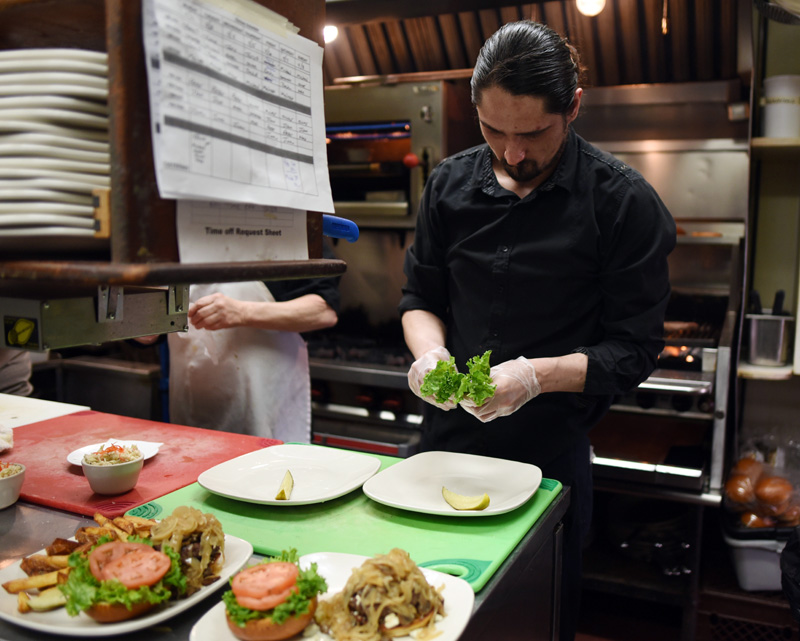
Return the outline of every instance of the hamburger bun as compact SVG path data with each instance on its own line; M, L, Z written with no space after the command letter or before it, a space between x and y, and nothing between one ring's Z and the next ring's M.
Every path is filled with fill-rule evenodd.
M93 605L86 610L86 614L99 623L114 623L134 618L143 614L155 607L153 603L136 603L129 609L125 604L100 602Z
M233 622L226 610L226 620L229 628L235 636L243 641L278 641L295 636L307 627L313 618L317 604L317 598L310 600L308 613L291 617L281 624L276 624L268 617L248 621L243 628Z

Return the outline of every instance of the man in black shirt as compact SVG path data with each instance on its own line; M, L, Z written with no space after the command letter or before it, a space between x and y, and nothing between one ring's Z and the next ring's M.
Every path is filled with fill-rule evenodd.
M495 396L479 407L466 398L459 407L430 398L423 436L423 448L480 454L532 463L571 489L571 507L565 523L565 548L560 639L574 639L579 598L582 542L590 526L592 497L589 431L609 408L613 396L630 390L650 376L663 345L663 320L670 292L667 258L675 243L675 223L659 197L638 172L581 139L570 126L579 113L582 95L578 55L574 48L545 25L524 21L507 24L487 40L478 57L471 82L472 97L486 143L443 160L430 175L421 202L415 238L404 260L407 283L399 306L406 341L416 360L408 375L410 388L418 395L425 374L452 354L462 372L468 359L491 349L492 379L497 386Z

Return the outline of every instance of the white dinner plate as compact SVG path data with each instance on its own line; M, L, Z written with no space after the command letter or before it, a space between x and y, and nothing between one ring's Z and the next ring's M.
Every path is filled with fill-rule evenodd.
M21 157L8 157L0 156L0 169L43 169L57 171L74 172L92 174L107 175L111 172L109 163L102 163L78 161L69 159L59 158Z
M0 132L27 133L40 133L56 135L64 137L107 143L109 138L107 130L91 129L64 126L56 124L34 120L22 120L0 119Z
M219 579L209 586L205 586L185 599L168 603L153 610L149 614L133 619L117 623L98 623L83 613L76 617L70 617L63 608L45 612L31 612L24 614L18 612L16 595L0 590L0 618L23 627L45 633L85 638L117 635L146 628L175 616L228 585L228 579L246 564L252 555L253 549L249 542L230 535L225 535L224 565ZM0 583L26 577L18 562L0 570Z
M1 195L0 197L0 215L26 213L30 214L51 215L65 215L81 217L93 217L94 213L93 207L68 203L40 202L3 202Z
M53 123L70 124L98 129L107 130L109 125L109 119L107 115L101 115L72 110L55 108L0 108L0 118L7 118L13 120L30 120Z
M86 206L92 206L92 196L80 193L71 193L47 189L26 188L16 189L4 189L0 188L0 201L42 201L81 205Z
M65 48L34 48L30 49L11 49L0 51L0 60L5 61L12 60L47 59L47 60L56 58L92 62L96 64L107 64L108 57L107 53L89 50Z
M92 229L82 229L73 227L59 226L44 226L42 227L14 228L0 228L0 238L9 239L14 239L18 241L40 237L54 237L59 238L72 237L93 238L95 231ZM0 245L2 247L7 249L8 245Z
M443 587L445 616L435 623L437 634L435 641L455 641L459 638L466 626L472 613L475 595L471 586L463 579L425 568L421 568L426 580L435 588ZM318 573L326 579L328 590L319 600L330 598L336 593L343 589L353 570L363 564L369 557L342 553L323 553L308 554L300 558L300 566L305 569L312 563L317 563ZM190 634L190 641L238 641L226 624L224 601L211 608L194 626ZM309 641L333 641L329 635L320 632L316 636L304 637L302 633L286 641L299 641L305 638ZM398 637L398 639L412 639L411 636Z
M444 451L431 451L414 455L391 466L372 477L363 487L364 493L374 501L397 508L428 514L461 517L476 517L503 514L519 507L531 498L541 483L542 473L537 466L503 459ZM490 504L484 511L456 510L445 501L442 495L442 486L455 493L468 496L489 494Z
M110 144L106 141L95 141L79 139L72 136L56 135L46 133L30 132L23 132L21 133L10 133L4 134L0 133L0 143L4 146L12 146L16 144L30 144L54 146L61 148L72 149L76 149L109 154L110 150Z
M12 59L0 60L0 74L36 72L71 72L106 77L108 73L107 63L100 63L66 58L52 57L50 58Z
M102 189L111 186L111 178L98 174L91 174L75 171L60 171L52 169L46 169L43 162L40 170L37 165L19 168L8 167L0 163L0 184L5 184L11 189L25 189L23 185L16 182L12 183L7 181L19 181L43 179L56 180L63 180L77 184L92 185L97 189Z
M348 451L302 444L282 444L268 447L242 455L213 467L199 475L198 483L208 491L225 497L254 503L279 506L295 506L322 502L337 498L357 489L380 468L380 461L372 456ZM276 495L287 470L291 472L295 485L288 500L275 500Z
M47 214L6 214L0 213L0 229L9 227L22 228L59 225L63 226L94 230L94 219L85 217L65 215Z
M85 86L76 84L62 83L20 84L9 84L0 82L0 96L22 96L47 94L52 95L59 95L79 97L100 100L104 101L108 99L108 88L104 87L100 88L91 86Z
M39 144L21 143L8 143L0 139L0 158L9 157L61 158L71 160L93 163L99 163L109 167L110 161L110 154L106 152L91 151Z
M12 96L0 97L0 110L46 108L64 109L86 113L91 113L108 116L109 112L107 103L94 101L84 100L66 96L48 95L36 95L34 96Z
M77 449L68 454L67 459L73 465L81 466L82 460L85 454L98 451L101 448L113 444L124 446L137 445L145 460L151 458L157 454L160 448L163 443L158 443L132 440L110 439L104 442L85 446Z
M6 73L0 74L0 85L10 85L14 86L19 85L25 86L30 85L40 86L45 85L64 85L81 86L107 90L108 86L108 82L107 78L89 74L82 73L62 72L26 72L22 73Z
M7 199L5 195L9 190L34 189L49 189L68 192L83 193L91 193L102 186L79 180L69 180L45 178L9 179L0 178L0 201Z

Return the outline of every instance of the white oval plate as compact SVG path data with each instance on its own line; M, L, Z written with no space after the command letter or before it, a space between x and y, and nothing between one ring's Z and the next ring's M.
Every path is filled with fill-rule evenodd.
M4 214L0 213L0 229L7 227L16 227L63 226L94 230L94 219L78 216L47 214Z
M77 149L96 152L100 152L106 154L110 154L110 143L102 141L94 141L79 139L72 136L58 135L54 135L46 133L28 132L21 133L0 134L0 144L4 145L25 144L50 145L63 148L72 149Z
M108 82L107 78L89 74L82 73L62 72L24 72L22 73L8 73L0 74L0 84L5 85L38 85L55 84L81 86L97 89L105 89L107 92Z
M0 51L0 60L6 61L11 60L50 59L59 58L91 62L97 64L103 64L107 65L108 58L107 53L98 51L66 48L38 48L34 49L11 49Z
M83 100L66 96L48 95L26 96L18 96L0 97L0 110L43 108L63 109L86 113L91 113L108 116L109 112L107 104L95 101Z
M26 187L17 189L0 190L0 199L7 201L16 201L14 200L45 202L51 202L82 205L87 206L92 206L92 196L79 193L71 193L47 189L30 188Z
M106 77L108 73L108 63L100 63L56 57L49 58L15 59L0 60L0 74L35 72L72 72Z
M117 635L146 628L175 616L228 585L229 578L245 565L252 556L253 550L251 543L230 535L225 535L224 565L219 579L209 586L205 586L185 599L168 603L141 617L117 623L99 623L84 614L71 618L63 608L45 612L31 612L24 614L17 611L17 595L0 590L0 618L22 627L46 633L84 638ZM18 562L0 570L0 583L26 577Z
M420 568L430 584L435 587L443 586L444 608L446 616L434 624L439 635L435 636L435 641L456 641L461 635L467 624L472 613L475 595L469 583L460 578L425 568ZM331 597L343 588L354 569L361 566L369 557L343 553L323 553L306 554L299 559L301 567L306 568L312 563L317 563L318 573L326 579L329 591L319 597L320 601ZM211 608L193 627L190 636L190 641L237 641L226 622L224 601ZM329 635L320 632L314 636L306 637L307 641L333 641ZM301 633L286 641L299 641L305 637ZM409 635L396 639L413 639Z
M414 455L381 471L364 484L363 491L372 500L390 506L411 511L438 515L460 517L477 517L503 514L519 507L531 498L541 483L542 473L537 466L503 459L444 451L430 451ZM442 496L442 486L456 493L469 496L489 494L490 504L484 511L457 510L448 504Z
M157 454L162 443L157 443L131 440L109 439L108 441L82 447L75 450L68 454L67 459L73 465L81 466L84 455L98 450L103 447L113 444L124 446L136 445L141 452L145 460L151 458Z
M91 229L82 229L73 227L57 226L45 226L46 227L14 228L10 229L0 228L0 238L5 239L14 239L18 241L22 239L28 239L44 237L62 238L69 237L94 238L95 231ZM10 245L4 245L4 248L8 249Z
M38 95L45 94L50 94L80 97L100 100L104 101L108 99L108 91L107 87L100 88L92 86L86 86L75 84L52 82L54 83L28 84L10 84L0 83L0 96Z
M225 497L254 503L277 506L293 506L317 503L337 498L357 489L380 468L380 462L377 458L356 452L303 444L282 444L268 447L239 456L209 469L199 475L198 483L208 491ZM294 487L288 500L275 500L276 495L287 470L291 472L294 482Z
M40 108L0 108L0 117L16 120L30 120L55 123L73 124L107 131L109 124L109 119L107 115L94 114L66 109L42 107Z
M6 203L2 201L2 197L0 197L0 215L10 214L11 215L22 213L53 215L65 215L81 217L93 217L94 213L94 209L90 206L77 205L68 203L36 202L16 202Z

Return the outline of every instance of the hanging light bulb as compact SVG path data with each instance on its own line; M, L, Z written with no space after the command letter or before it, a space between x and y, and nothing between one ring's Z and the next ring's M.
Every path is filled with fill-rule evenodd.
M597 15L602 11L606 4L606 0L576 0L578 10L584 15L592 17Z
M331 42L337 38L338 34L338 28L334 25L326 25L323 30L323 34L324 42L327 43Z

